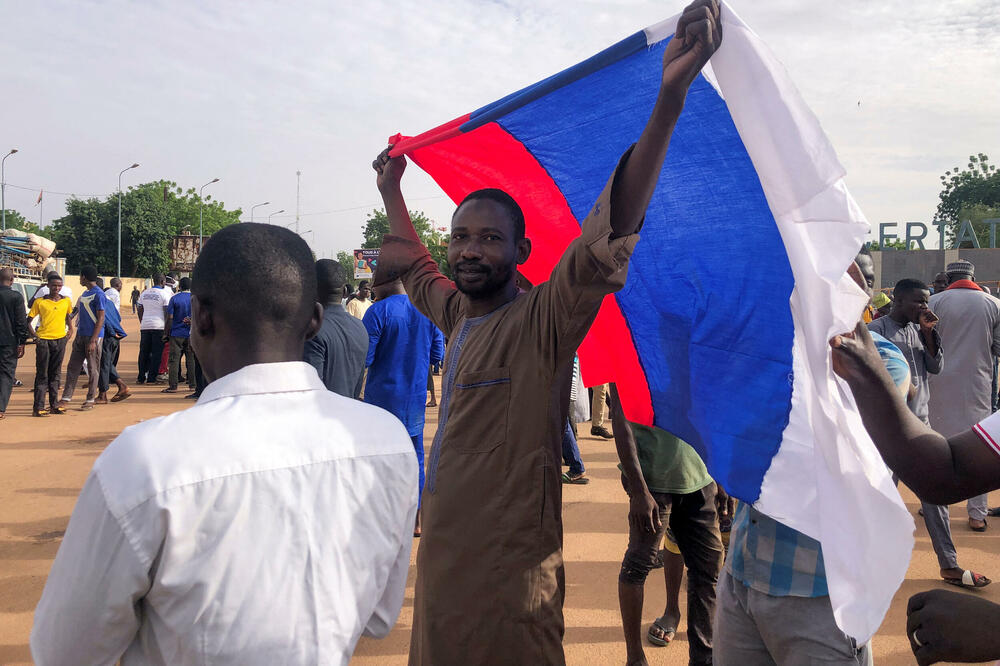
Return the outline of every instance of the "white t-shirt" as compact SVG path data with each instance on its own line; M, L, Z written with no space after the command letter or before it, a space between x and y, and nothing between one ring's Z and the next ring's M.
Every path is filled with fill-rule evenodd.
M417 504L418 476L413 444L401 423L387 411L327 391L311 364L291 362L250 365L212 382L192 408L129 427L99 455L79 497L35 613L30 645L36 663L44 664L178 664L326 664L347 666L360 635L385 636L397 619L404 597Z
M120 312L121 308L121 300L119 291L113 287L109 287L104 292L107 299L113 303L118 311Z
M47 284L43 284L35 293L33 297L35 299L43 298L48 295L49 291ZM72 288L64 284L60 291L60 295L63 297L72 299L72 295L73 293Z
M143 291L137 304L143 307L143 311L140 330L162 330L165 326L165 310L172 294L164 288L153 287Z

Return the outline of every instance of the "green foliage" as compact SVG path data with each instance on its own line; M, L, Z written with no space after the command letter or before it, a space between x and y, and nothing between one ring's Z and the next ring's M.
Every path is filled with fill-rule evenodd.
M448 277L452 277L451 270L447 260L447 246L448 238L447 233L435 228L433 221L420 211L409 211L411 220L416 231L421 240L428 249L432 258L437 264L442 273ZM381 248L383 236L389 232L389 222L386 213L383 209L377 209L368 216L364 230L364 242L361 248ZM353 276L353 263L351 271Z
M350 284L354 285L354 262L353 255L345 251L342 250L337 253L337 260L343 268Z
M146 277L156 272L169 270L171 238L186 229L196 236L199 232L198 223L199 198L193 188L184 191L172 182L162 180L131 187L122 195L121 208L122 272L124 276ZM104 199L67 200L67 215L54 221L50 235L66 258L68 267L75 271L84 264L93 263L102 274L115 274L117 260L118 217L118 193ZM221 202L210 201L206 196L204 207L204 232L206 236L239 220L240 210L227 211Z
M881 249L877 241L870 241L866 244L870 252L871 251L879 251L883 249L894 250L900 250L915 249L917 246L915 241L910 241L910 247L908 248L905 240L894 239L896 240L887 240Z
M17 229L29 233L33 233L39 235L44 236L38 225L28 220L18 212L10 209L6 209L5 216L6 227L9 229Z
M981 246L989 248L989 231L986 225L976 223L984 219L1000 217L1000 175L1000 170L990 163L987 155L981 153L969 157L967 168L960 170L957 166L940 177L943 187L939 197L940 201L933 222L947 224L945 234L949 244L957 236L962 220L972 220Z

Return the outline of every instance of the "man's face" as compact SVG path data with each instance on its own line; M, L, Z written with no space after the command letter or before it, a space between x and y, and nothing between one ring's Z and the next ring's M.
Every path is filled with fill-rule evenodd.
M936 294L948 289L949 281L947 273L942 272L937 274L934 280L933 285Z
M474 298L484 298L496 293L509 283L519 261L519 255L523 253L515 236L513 220L503 206L491 200L472 200L462 205L453 217L448 253L448 261L452 268L456 286L463 293Z
M81 275L80 278L80 284L85 287L88 286L88 282L85 277L86 276Z
M49 279L47 283L50 295L56 295L60 293L63 286L63 281L60 279Z
M856 258L855 262L856 262L866 283L867 287L866 291L870 294L874 287L875 277L874 265L870 256L863 254L859 254Z
M928 310L928 302L930 294L929 290L915 289L910 289L899 295L894 294L895 304L895 308L905 317L908 322L915 323L919 323L919 319L922 312Z
M367 285L359 288L358 295L361 300L368 300L370 296L370 289Z

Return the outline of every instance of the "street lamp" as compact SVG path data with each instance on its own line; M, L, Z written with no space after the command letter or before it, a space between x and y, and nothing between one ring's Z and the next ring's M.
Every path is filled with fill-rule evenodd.
M310 229L302 232L299 234L302 238L306 234L312 233L313 235L313 242L315 239L314 230Z
M0 161L0 217L2 217L2 230L6 232L5 211L5 185L4 164L6 159L19 151L13 147Z
M251 222L255 221L254 220L254 209L261 206L268 205L269 205L270 201L265 201L265 202L251 206Z
M276 211L268 215L268 224L271 224L271 217L280 213L286 212L282 209L277 211Z
M121 240L122 236L121 213L121 203L122 199L121 184L122 175L128 170L139 167L139 163L133 163L131 166L124 169L119 173L118 180L118 226L117 269L116 276L120 278L121 276Z
M203 206L202 193L203 189L209 185L219 182L220 178L215 178L199 188L199 255L203 245Z

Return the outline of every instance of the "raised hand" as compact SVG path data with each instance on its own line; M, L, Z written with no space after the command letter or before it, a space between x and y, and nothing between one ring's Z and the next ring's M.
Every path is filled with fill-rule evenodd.
M662 84L662 88L683 96L700 71L719 47L722 37L720 6L717 0L698 0L686 8L678 21L676 33L667 46L664 54Z
M377 186L381 192L387 187L398 187L406 167L407 162L405 157L401 155L398 157L390 157L389 153L393 146L391 145L381 152L372 164L373 168L377 173Z

